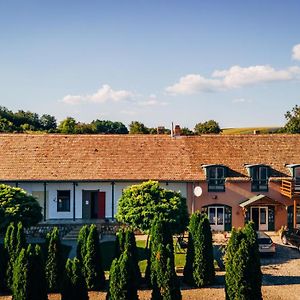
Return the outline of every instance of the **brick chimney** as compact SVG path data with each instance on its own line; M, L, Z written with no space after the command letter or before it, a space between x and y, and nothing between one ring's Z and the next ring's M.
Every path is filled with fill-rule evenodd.
M175 127L174 131L173 136L176 137L181 135L181 129L179 125L175 125Z
M163 126L158 126L157 129L157 134L164 134L165 132L165 127Z

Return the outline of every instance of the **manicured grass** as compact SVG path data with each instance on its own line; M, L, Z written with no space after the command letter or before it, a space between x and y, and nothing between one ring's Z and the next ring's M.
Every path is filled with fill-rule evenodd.
M109 271L110 267L111 264L114 257L115 247L115 243L110 241L109 242L105 242L101 243L101 250L103 267L105 271ZM149 249L146 249L146 241L144 240L139 240L135 243L137 244L139 259L139 266L142 273L144 273L146 269L147 263L147 259L149 251ZM185 263L185 253L175 253L175 263L176 267L183 268Z

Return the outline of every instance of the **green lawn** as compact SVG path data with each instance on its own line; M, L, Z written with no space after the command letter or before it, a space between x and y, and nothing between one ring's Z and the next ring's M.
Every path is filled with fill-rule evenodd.
M101 243L101 249L103 266L105 271L109 271L111 263L113 259L115 248L115 243L110 241L111 242L107 242ZM146 244L146 241L143 241L139 240L135 243L137 243L139 259L139 267L140 265L141 272L145 272L147 264L147 259L149 250L145 248ZM179 254L181 253L175 253L175 263L176 267L177 267L183 268L185 263L185 253Z

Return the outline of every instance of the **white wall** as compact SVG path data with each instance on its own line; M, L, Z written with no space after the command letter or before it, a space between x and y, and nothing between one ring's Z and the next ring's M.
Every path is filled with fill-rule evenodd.
M46 207L47 214L47 218L52 219L73 219L73 183L67 183L47 183L47 189L49 196ZM75 217L78 219L82 218L82 190L98 190L106 193L106 201L105 214L106 218L112 218L112 186L111 182L80 182L75 187ZM70 212L57 212L57 190L70 190ZM114 215L117 211L118 201L122 194L123 189L131 185L141 183L139 182L115 182L114 191ZM187 183L161 182L160 185L164 188L176 191L180 191L183 197L187 197ZM34 191L44 191L44 187L43 183L19 183L18 186L30 193ZM10 186L16 186L15 183L11 183Z

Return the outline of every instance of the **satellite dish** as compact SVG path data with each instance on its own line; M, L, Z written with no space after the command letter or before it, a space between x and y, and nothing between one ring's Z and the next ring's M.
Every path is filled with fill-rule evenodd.
M196 197L200 197L202 194L202 188L200 186L196 186L194 189L194 194Z

